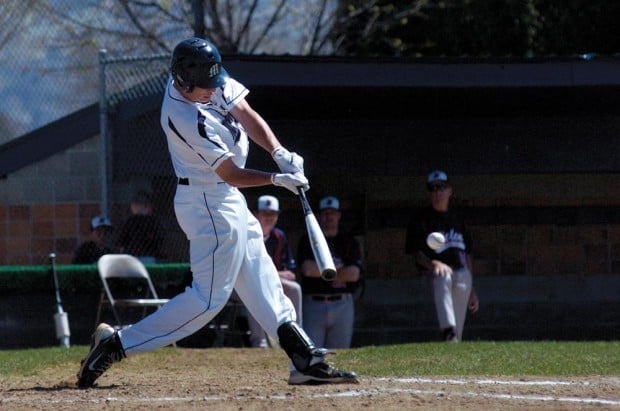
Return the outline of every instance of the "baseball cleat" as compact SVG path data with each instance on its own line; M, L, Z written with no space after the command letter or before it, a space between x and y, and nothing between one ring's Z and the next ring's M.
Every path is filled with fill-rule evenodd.
M115 362L119 362L126 356L118 335L112 327L102 322L96 329L92 337L90 350L87 356L82 360L80 369L77 375L78 379L77 384L78 388L88 388L94 386L95 381Z
M341 370L333 367L329 364L325 362L320 362L310 366L307 370L303 372L295 370L290 373L288 384L293 385L308 384L331 383L359 383L357 373Z

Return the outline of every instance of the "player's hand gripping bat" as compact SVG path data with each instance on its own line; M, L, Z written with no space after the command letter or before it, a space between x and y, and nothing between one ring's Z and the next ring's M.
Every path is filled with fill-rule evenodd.
M333 281L337 274L334 262L323 233L305 195L305 191L300 187L298 187L299 196L303 210L309 241L317 264L323 280L328 281Z

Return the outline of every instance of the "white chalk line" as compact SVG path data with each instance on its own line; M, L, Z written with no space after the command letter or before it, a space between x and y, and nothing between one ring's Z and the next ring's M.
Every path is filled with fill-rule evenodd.
M429 390L413 388L393 388L376 388L354 389L331 393L300 394L290 395L286 394L265 396L245 395L198 396L170 397L110 397L83 399L45 399L38 402L47 404L110 403L129 403L162 402L166 403L203 402L230 400L293 400L301 398L329 398L360 397L368 395L397 394L431 395L445 397L462 397L473 398L478 397L505 400L524 400L538 402L553 402L596 405L620 406L620 399L613 399L590 397L581 397L498 393L466 391L448 392L444 390ZM597 383L586 381L565 381L543 380L538 381L475 379L471 380L463 379L404 378L376 378L369 381L402 383L466 385L464 384L516 386L522 385L533 386L588 386L597 387ZM20 402L20 398L3 398L0 403Z
M569 386L573 385L588 386L593 384L588 381L569 381L547 380L534 380L530 381L518 380L503 380L481 379L474 379L470 380L466 379L436 379L416 377L397 378L389 377L384 378L376 378L377 381L399 382L406 383L424 383L443 384L464 385L468 384L483 385L488 385L537 386Z

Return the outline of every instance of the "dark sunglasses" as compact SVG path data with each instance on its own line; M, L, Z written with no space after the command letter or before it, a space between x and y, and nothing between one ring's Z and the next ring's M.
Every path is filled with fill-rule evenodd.
M450 186L446 183L441 183L439 184L427 184L427 188L428 192L435 192L444 190L448 188Z

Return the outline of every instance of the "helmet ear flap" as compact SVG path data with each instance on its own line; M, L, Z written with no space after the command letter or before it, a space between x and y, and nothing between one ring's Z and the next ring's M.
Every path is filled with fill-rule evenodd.
M176 84L178 84L183 90L183 91L188 93L194 90L194 85L189 81L187 81L181 77L181 76L175 68L173 68L172 72L173 78Z

